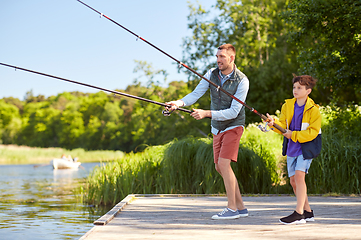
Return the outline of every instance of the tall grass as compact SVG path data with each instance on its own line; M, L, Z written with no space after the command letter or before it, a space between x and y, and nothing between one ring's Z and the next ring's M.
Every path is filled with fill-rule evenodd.
M85 202L95 204L113 204L121 200L129 193L169 193L212 194L225 192L223 181L221 177L214 168L213 160L212 139L204 138L188 138L180 140L175 140L163 146L149 147L144 152L127 154L124 158L95 169L87 179L86 185L82 190ZM361 181L361 117L360 108L354 105L348 108L326 108L322 109L323 121L322 131L323 145L320 156L313 160L309 173L306 177L308 193L313 194L335 193L354 194L361 194ZM231 164L240 185L241 193L292 193L286 171L285 158L281 154L283 136L272 132L264 133L257 129L256 124L248 126L241 139L238 158L238 162Z
M143 153L128 153L125 157L109 163L96 167L87 178L85 186L81 187L81 191L83 200L89 203L99 205L107 205L116 203L130 193L153 193L157 192L156 178L158 177L159 173L160 164L163 157L165 146L154 146L156 147L147 148Z
M322 150L320 156L313 160L309 174L306 179L309 192L316 193L326 193L331 192L349 194L361 194L361 188L361 124L360 126L361 116L360 107L356 106L348 106L347 108L329 107L324 109L324 114L326 117L327 123L323 128Z
M197 138L186 138L188 139L175 140L166 145L147 148L144 152L133 154L129 154L124 158L100 167L94 170L87 180L86 186L82 190L85 201L92 204L113 204L120 200L130 193L184 193L199 194L204 193L208 194L225 192L223 181L214 167L213 159L212 140L207 138L195 139ZM231 163L240 185L241 191L248 193L270 193L272 190L272 185L277 177L276 161L266 149L260 149L261 156L252 150L240 144L238 159L238 163ZM263 157L267 156L268 160L264 161Z

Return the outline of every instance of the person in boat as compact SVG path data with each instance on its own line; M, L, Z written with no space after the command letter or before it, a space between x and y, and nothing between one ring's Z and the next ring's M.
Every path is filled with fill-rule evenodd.
M231 167L231 162L237 162L239 146L239 142L244 130L245 120L245 110L244 106L221 91L216 87L210 84L206 80L202 79L193 92L179 100L169 102L165 103L172 106L168 109L173 111L179 107L192 105L210 88L211 106L211 110L193 109L191 116L198 120L207 117L211 118L211 131L213 135L213 143L214 161L215 167L223 179L226 191L228 203L226 208L221 212L212 216L212 219L234 219L248 216L248 211L243 202L237 179ZM245 74L238 70L234 62L236 54L234 46L230 44L224 44L219 47L216 55L218 67L211 69L203 76L218 85L242 101L245 102L249 87L249 80Z

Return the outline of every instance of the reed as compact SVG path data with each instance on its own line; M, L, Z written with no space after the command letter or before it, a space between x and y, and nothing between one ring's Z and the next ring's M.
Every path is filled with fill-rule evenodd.
M114 204L124 198L127 194L136 193L173 193L208 194L225 193L223 181L214 168L213 160L212 139L206 138L188 138L179 140L175 140L163 146L149 147L143 152L127 154L124 158L118 160L96 168L88 178L83 192L84 200L89 203L100 205ZM320 156L313 160L309 173L306 179L309 194L339 193L344 194L361 194L360 182L361 178L361 141L360 108L356 106L342 109L336 108L326 108L322 109L323 121L323 146ZM232 167L238 180L242 193L256 194L279 193L292 193L286 171L285 158L281 154L283 136L272 132L264 133L257 129L257 124L251 124L246 129L241 139L237 164L232 162Z
M208 138L187 138L180 140L175 140L163 146L148 147L144 152L127 154L124 158L118 160L96 168L92 172L87 179L85 187L82 191L84 200L90 204L101 205L110 205L114 204L122 199L127 195L133 193L161 193L165 194L170 193L212 194L225 192L223 181L214 167L213 159L212 140ZM264 148L260 147L259 151L260 155L245 146L240 145L238 159L238 163L231 163L240 185L241 191L248 193L272 193L272 185L277 179L277 172L275 158L271 159L273 155ZM268 161L263 159L268 157Z
M152 193L156 192L156 179L158 175L160 163L163 156L165 146L154 146L156 147L147 148L143 153L129 153L123 158L96 167L87 178L85 186L82 188L83 198L85 202L97 205L113 205L122 199L127 195L131 193Z
M212 139L202 139L188 138L181 140L172 142L166 150L162 163L161 176L160 181L165 183L159 185L164 187L163 192L172 193L195 193L202 194L223 193L225 192L223 180L214 167L213 158ZM237 163L230 163L239 182L241 191L248 193L270 193L272 184L277 176L276 167L276 163L271 158L271 154L261 147L258 154L254 151L241 144L240 146Z

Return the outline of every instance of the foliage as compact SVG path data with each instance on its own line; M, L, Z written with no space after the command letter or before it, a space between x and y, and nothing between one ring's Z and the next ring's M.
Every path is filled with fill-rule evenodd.
M127 194L136 193L150 194L155 193L172 193L211 194L224 193L225 191L222 179L215 169L213 162L212 140L207 138L187 138L179 140L175 140L163 146L149 147L143 152L127 154L125 158L110 163L94 170L92 174L88 177L86 186L82 190L85 200L90 203L101 204L113 204L124 198ZM361 129L359 123L361 119L361 108L357 106L350 106L346 108L332 107L322 108L322 114L326 119L322 130L323 146L320 156L313 160L309 173L306 177L307 186L309 194L323 194L331 192L347 194L361 194L361 164L360 160L361 150L359 143L361 139L359 133ZM231 163L243 193L292 193L284 163L285 158L281 156L282 136L271 132L265 134L258 130L255 124L251 124L246 129L241 141L237 163Z
M250 81L250 89L247 98L247 103L261 112L273 112L280 107L284 99L292 97L292 73L297 71L299 66L296 60L296 47L287 42L287 33L292 30L292 25L287 24L282 18L281 14L286 8L285 1L259 0L233 1L235 0L218 0L214 7L210 10L206 11L202 6L190 4L190 14L188 18L189 22L188 26L192 31L193 35L185 38L183 45L184 47L184 62L196 69L204 73L210 68L216 66L216 60L214 57L217 47L225 43L230 43L234 45L236 49L236 57L235 62L238 68L245 73ZM249 123L259 120L258 116L252 114L248 114L246 121Z
M156 179L159 175L159 167L165 147L163 146L157 146L145 149L142 153L128 153L125 157L113 162L96 167L88 177L87 176L86 185L79 191L84 194L83 198L86 202L99 205L113 205L118 202L130 193L136 192L139 193L148 193L157 192Z
M286 17L290 23L296 26L295 30L290 33L293 43L298 46L299 54L298 60L301 62L300 72L311 74L320 80L319 85L331 92L335 102L340 102L361 101L361 96L360 91L361 61L358 54L361 50L361 0L335 0L331 1L321 0L295 0L289 2L288 10L286 13Z
M306 179L309 192L322 193L333 192L351 194L349 193L361 194L361 186L360 182L361 176L361 149L360 145L361 139L360 133L361 129L360 123L361 119L361 108L356 105L351 105L346 108L341 108L332 106L324 109L325 114L327 118L327 125L323 127L322 131L323 141L322 150L320 156L313 160L309 175Z
M0 99L0 143L4 143L9 144L13 143L13 140L16 136L21 127L21 120L19 110L17 107L11 104L7 103L2 99Z
M119 150L128 152L133 151L141 151L147 146L167 143L177 137L192 136L206 136L209 132L209 124L210 120L194 121L191 117L177 111L169 117L163 117L160 106L129 98L117 97L101 92L89 94L77 92L70 93L66 92L45 99L41 97L34 97L30 91L24 101L12 98L0 99L0 139L3 143L42 147L60 147L68 149L81 148L88 150ZM139 62L139 66L135 71L142 71L149 80L146 87L137 82L129 86L122 92L159 102L169 101L185 95L191 91L186 83L182 81L169 83L168 89L157 85L162 78L166 80L167 73L163 70L153 70L150 64ZM199 103L192 107L200 107Z
M232 43L237 49L236 64L248 77L251 83L246 103L263 113L272 113L279 109L285 99L292 97L292 73L315 75L320 80L310 96L318 103L324 106L329 105L331 94L338 105L344 101L359 102L361 96L358 82L359 70L359 62L357 54L360 49L360 1L289 0L246 0L241 2L233 0L217 0L210 9L205 9L197 3L189 5L188 26L192 33L184 39L184 56L182 61L201 73L216 65L214 55L216 48L223 43ZM199 137L209 135L209 119L196 121L182 112L176 112L166 119L160 114L161 108L156 105L124 97L114 96L101 92L91 94L76 92L66 92L46 98L42 95L34 96L31 90L26 95L24 101L12 98L5 98L0 101L0 143L45 147L82 148L89 150L101 149L129 151L142 151L146 146L164 144L174 139L189 136ZM145 87L136 81L122 92L161 102L165 102L181 98L193 90L199 80L189 72L189 82L175 81L169 83L167 87L161 87L161 83L166 82L169 76L165 70L154 69L148 62L136 61L138 65L134 71L148 80ZM209 109L210 99L207 92L192 108ZM259 117L247 111L247 123L259 122Z
M96 204L114 204L122 199L127 195L133 193L189 193L200 194L225 193L223 181L214 168L213 160L212 141L207 138L187 138L180 140L175 140L163 146L159 146L149 147L140 153L129 153L123 158L97 168L88 176L86 186L80 191L84 193L83 199L89 203ZM231 163L240 185L241 191L249 193L271 193L273 181L272 176L276 171L275 167L275 158L266 160L250 149L241 145L237 163ZM263 149L263 157L272 155ZM274 164L267 164L272 161Z

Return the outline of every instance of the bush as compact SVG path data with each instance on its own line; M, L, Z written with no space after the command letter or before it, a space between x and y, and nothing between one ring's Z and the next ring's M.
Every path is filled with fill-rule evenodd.
M322 142L323 140L321 155L313 160L308 177L306 178L309 193L326 193L331 192L347 194L361 194L361 188L360 182L361 178L361 134L361 124L360 126L361 116L360 108L356 105L343 108L335 107L328 107L323 110L327 123L322 129Z

